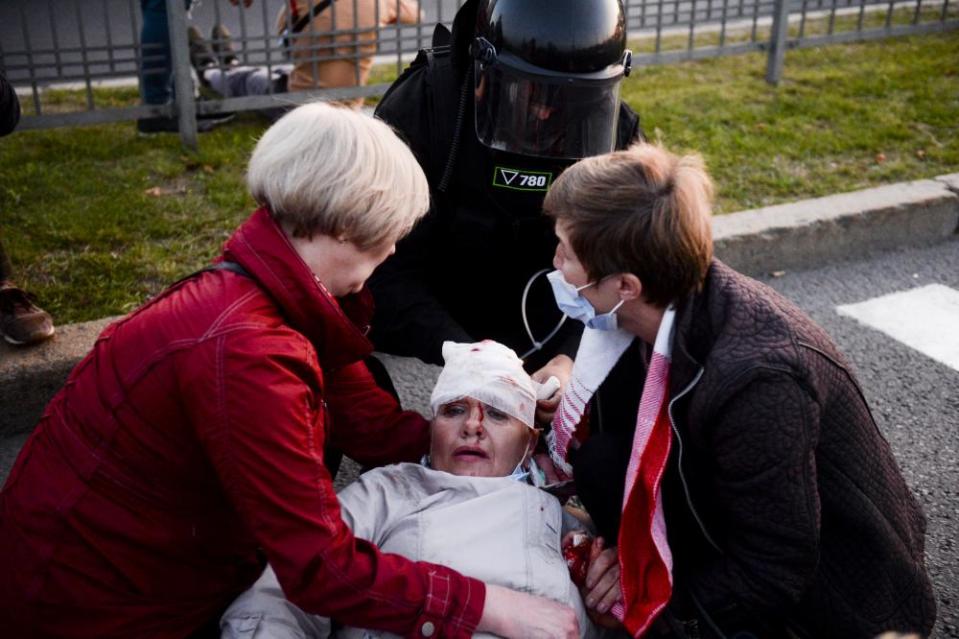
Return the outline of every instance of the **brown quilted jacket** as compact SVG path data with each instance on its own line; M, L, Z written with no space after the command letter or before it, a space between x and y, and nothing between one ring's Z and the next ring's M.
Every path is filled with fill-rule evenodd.
M851 368L823 329L773 290L714 261L703 289L679 307L671 373L670 410L674 431L673 457L663 486L667 525L675 562L675 604L701 618L704 609L727 631L751 625L760 637L776 636L785 625L802 638L870 638L885 630L914 631L928 635L935 618L935 601L924 563L924 515L901 475L889 446L875 422ZM756 630L755 619L766 620L770 626Z

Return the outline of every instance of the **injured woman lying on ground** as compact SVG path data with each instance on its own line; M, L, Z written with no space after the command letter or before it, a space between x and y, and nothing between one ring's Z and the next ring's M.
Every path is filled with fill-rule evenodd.
M430 454L420 464L402 463L368 471L338 494L343 518L356 535L375 543L382 551L399 554L411 559L445 565L486 582L546 597L570 606L577 612L582 637L598 637L605 631L592 623L563 553L564 545L571 559L570 542L585 525L562 508L556 497L535 486L542 485L542 474L531 459L539 434L533 425L537 397L552 392L531 379L513 351L500 344L486 341L474 344L445 343L443 350L445 364L430 399L432 413ZM380 637L388 635L361 629L341 628L326 618L307 614L286 600L272 570L268 567L260 579L231 605L220 621L223 638L298 637ZM602 550L601 541L585 548L592 558L590 599L596 598L594 608L606 609L619 598L619 570L613 549ZM577 565L578 580L582 581L583 570Z

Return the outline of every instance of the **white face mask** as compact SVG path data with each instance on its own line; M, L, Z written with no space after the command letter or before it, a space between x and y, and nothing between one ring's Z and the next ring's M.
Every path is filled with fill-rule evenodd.
M525 481L529 474L529 470L523 468L522 463L516 467L516 468L509 476L509 478L518 481Z
M583 322L587 327L598 330L610 331L618 329L616 312L623 304L625 300L620 300L618 304L608 312L597 315L594 307L579 291L594 285L595 281L576 288L567 282L560 271L554 270L547 275L558 307L563 313L572 318Z
M524 466L524 462L526 459L527 455L530 451L530 444L529 440L520 459L520 460L515 468L509 476L509 478L519 481L524 481L529 476L530 472L529 468Z

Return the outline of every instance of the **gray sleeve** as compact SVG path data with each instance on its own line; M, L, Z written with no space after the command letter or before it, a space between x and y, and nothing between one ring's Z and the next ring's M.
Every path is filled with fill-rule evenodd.
M365 473L338 493L342 519L357 537L379 546L384 544L395 524L417 506L428 490L420 479L421 468L416 464L405 463L377 468Z
M268 566L264 572L254 585L234 601L220 619L221 639L326 639L331 635L330 619L321 616L307 614L286 599L273 570Z
M234 601L220 619L221 639L327 639L331 633L330 618L306 613L286 598L272 569L269 565L254 585ZM379 544L384 530L389 528L392 513L397 511L396 504L409 502L404 496L408 485L402 472L397 472L395 467L386 467L365 473L338 494L342 518L355 536Z
M388 510L388 501L382 483L376 480L380 472L378 469L363 474L337 494L340 505L341 516L346 525L351 528L355 536L379 545L378 532L383 514Z

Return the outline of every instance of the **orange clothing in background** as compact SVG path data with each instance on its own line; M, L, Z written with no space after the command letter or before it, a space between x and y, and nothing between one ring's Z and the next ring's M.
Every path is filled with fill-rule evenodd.
M322 11L298 34L290 38L292 47L291 56L294 67L289 77L288 87L290 91L340 87L364 86L367 82L376 49L377 27L391 24L414 24L422 19L417 3L410 0L335 0ZM289 5L281 10L277 20L277 28L280 33L296 21L289 17ZM297 16L306 16L319 0L295 0ZM363 98L343 102L356 109L362 105ZM331 31L345 31L332 36ZM335 56L342 59L329 59Z

